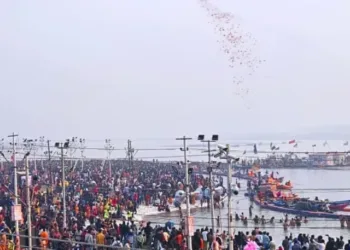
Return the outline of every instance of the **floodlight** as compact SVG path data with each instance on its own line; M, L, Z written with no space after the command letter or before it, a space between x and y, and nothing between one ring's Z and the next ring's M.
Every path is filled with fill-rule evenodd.
M213 134L215 135L212 135L212 141L218 141L219 140L219 136L217 134Z
M199 141L203 141L205 138L206 137L202 134L200 134L199 136L198 134L198 139Z

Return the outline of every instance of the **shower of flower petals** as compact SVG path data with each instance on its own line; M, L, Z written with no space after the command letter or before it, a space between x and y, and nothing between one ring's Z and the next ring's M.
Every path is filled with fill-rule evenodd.
M228 60L228 65L232 70L233 74L232 79L235 89L234 94L241 96L243 98L251 92L249 88L245 83L247 77L252 76L263 61L256 56L254 52L257 42L255 38L248 32L245 32L238 21L232 13L223 12L213 5L210 0L199 0L200 4L206 11L210 19L210 23L215 27L215 33L219 36L217 41Z

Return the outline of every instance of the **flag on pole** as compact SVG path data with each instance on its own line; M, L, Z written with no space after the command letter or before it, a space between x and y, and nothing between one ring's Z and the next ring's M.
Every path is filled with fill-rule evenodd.
M343 145L346 146L350 145L349 144L348 140L347 142L346 140Z
M293 144L297 142L296 141L295 139L292 140L291 141L290 139L289 144Z
M15 157L13 153L11 156L11 162L14 163Z
M244 156L246 154L246 150L244 150L243 153Z
M293 147L296 148L298 147L298 144L296 142Z
M323 144L324 147L328 145L328 142L326 140Z
M313 144L312 147L316 147L316 144Z

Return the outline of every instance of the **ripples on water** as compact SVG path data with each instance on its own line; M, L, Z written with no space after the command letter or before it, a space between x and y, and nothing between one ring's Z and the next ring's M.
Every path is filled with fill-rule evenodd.
M350 189L350 173L349 169L341 170L329 170L291 169L279 169L274 172L278 172L280 176L284 176L286 181L290 179L295 189L295 192L301 197L309 197L313 200L317 195L320 199L339 200L345 200L350 199L350 192L342 190L333 190L336 189ZM312 235L328 234L334 237L344 236L345 239L350 238L350 230L340 228L340 222L336 220L313 218L308 218L309 222L305 225L304 222L300 228L289 228L287 232L283 230L282 224L277 222L273 225L267 223L263 228L260 224L261 231L268 231L277 244L281 244L283 238L291 233L294 235L301 233ZM239 180L243 189L238 195L233 197L233 212L240 214L243 212L247 217L249 214L249 209L250 201L244 195L246 187L246 180ZM211 223L210 211L206 208L202 208L191 212L195 219L195 224L197 228L210 227ZM144 219L160 224L164 223L171 219L177 224L180 222L178 213L162 214L154 216L149 216ZM278 220L284 217L282 213L261 209L254 204L253 215L264 215L267 220L273 216ZM256 225L250 220L246 226L240 221L234 221L236 231L251 231ZM220 210L221 216L222 230L227 230L227 201L224 209ZM216 217L219 213L218 208L215 212Z

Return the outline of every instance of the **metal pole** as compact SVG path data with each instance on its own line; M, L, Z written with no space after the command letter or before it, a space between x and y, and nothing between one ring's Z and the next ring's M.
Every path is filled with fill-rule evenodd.
M84 169L84 157L82 153L81 165L82 163L82 173Z
M34 151L34 164L35 174L37 175L38 174L37 171L36 157L36 148L32 151Z
M50 184L53 185L54 182L52 173L51 158L50 144L50 140L47 140L48 155L49 165L49 169L50 173L49 174L50 178L49 176L50 180Z
M186 142L187 140L191 140L193 138L188 138L185 136L181 137L183 138L176 138L176 140L182 140L183 142L183 149L180 149L184 151L185 170L185 183L186 203L186 217L187 221L186 225L187 233L187 248L188 250L192 250L192 239L190 234L190 230L189 219L191 215L190 212L190 202L189 177L189 169L187 161L187 147Z
M213 170L211 166L211 148L210 141L208 141L208 154L209 172L209 179L210 197L210 202L211 218L212 230L214 234L215 232L215 227L214 202L214 194L213 179L212 172Z
M26 156L26 191L27 209L27 217L28 235L28 244L29 250L32 250L32 232L31 213L31 205L30 194L29 171L29 167L28 156Z
M132 162L131 161L131 140L128 140L128 153L129 167L131 169Z
M184 157L186 173L185 177L186 179L186 204L187 220L190 216L190 199L189 180L189 175L188 171L189 171L187 160L187 150L186 141L185 137L183 141L184 149ZM191 250L192 248L192 241L191 236L189 231L190 231L189 223L187 223L187 230L188 234L187 239L188 249Z
M66 195L65 178L66 180L65 175L64 158L64 148L62 144L61 146L61 158L62 176L62 187L63 211L63 226L65 229L67 225L66 224L67 220L66 219Z
M109 161L108 159L109 164L108 162L109 166L109 177L111 180L112 176L112 172L111 165L110 154L109 156Z
M19 205L18 204L18 189L17 172L16 157L15 138L15 137L19 136L17 135L13 133L12 135L9 135L9 137L12 137L12 141L13 157L12 155L14 170L14 186L15 206ZM16 249L19 249L20 247L19 228L19 222L17 219L15 222L16 244Z
M233 250L233 224L232 226L233 218L233 214L231 217L232 211L231 203L232 193L232 160L228 159L227 158L228 164L228 175L227 179L228 191L228 225L229 243L229 250Z

